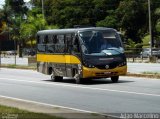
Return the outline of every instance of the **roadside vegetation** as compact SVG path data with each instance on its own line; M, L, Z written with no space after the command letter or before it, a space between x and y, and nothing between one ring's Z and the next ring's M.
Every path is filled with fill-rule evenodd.
M24 0L5 0L5 5L0 10L0 35L9 32L10 39L17 41L20 48L20 50L25 47L35 47L36 42L35 41L35 35L39 30L61 28L73 28L75 25L107 27L111 27L116 29L121 32L124 37L123 40L125 44L126 48L138 48L149 47L149 38L148 15L148 0L65 0L61 1L53 0L44 0L43 13L42 10L42 0L31 0L26 6ZM152 27L153 39L154 39L153 43L153 47L160 48L160 4L159 0L151 0L151 7Z
M35 113L23 110L17 109L19 108L14 108L0 105L0 118L5 119L63 119L58 117L57 117L46 114L39 113Z
M160 75L160 72L150 72L146 71L148 72L141 72L144 74L149 74Z
M141 74L127 73L127 76L142 77L153 79L160 79L160 73L158 72L142 72Z
M4 68L11 68L22 69L35 70L36 70L36 66L25 66L21 65L7 64L1 64L1 67Z

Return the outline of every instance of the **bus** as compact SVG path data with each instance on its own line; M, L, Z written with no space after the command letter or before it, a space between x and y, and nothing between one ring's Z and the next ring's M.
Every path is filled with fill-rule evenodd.
M118 33L115 29L111 28L99 27L92 27L88 28L76 28L64 29L42 30L37 32L37 71L51 76L52 81L62 81L64 77L70 77L74 78L76 83L81 83L85 80L98 78L111 78L111 81L115 83L119 81L119 76L125 75L127 71L127 67L126 58L124 52L123 44L120 37Z

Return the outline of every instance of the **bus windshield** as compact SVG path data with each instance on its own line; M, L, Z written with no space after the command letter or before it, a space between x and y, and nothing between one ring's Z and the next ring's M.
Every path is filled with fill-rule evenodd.
M122 51L123 47L122 49L122 44L120 38L120 37L117 32L110 30L98 30L100 31L94 30L90 30L92 31L87 31L79 32L79 36L81 40L82 44L81 45L83 53L88 54L96 53L100 53L104 51L105 50L111 50L116 49L114 50Z

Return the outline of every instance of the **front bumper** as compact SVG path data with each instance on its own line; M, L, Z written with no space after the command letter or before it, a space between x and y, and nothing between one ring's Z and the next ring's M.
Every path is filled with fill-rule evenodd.
M82 71L83 73L82 78L105 78L109 77L114 76L126 75L127 71L127 66L117 67L113 69L109 69L103 70L105 69L101 70L103 69L93 68L88 68L83 66L83 70Z

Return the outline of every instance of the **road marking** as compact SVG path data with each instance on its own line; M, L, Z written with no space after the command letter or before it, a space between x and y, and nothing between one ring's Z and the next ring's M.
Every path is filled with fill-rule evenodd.
M29 103L37 104L45 106L54 107L55 108L56 107L60 108L67 109L80 112L87 113L95 113L99 114L101 113L90 111L85 110L74 108L68 107L56 105L45 103L34 101L22 99L13 97L6 96L0 95L0 98L11 99L12 100L24 102Z
M154 94L148 93L134 92L130 91L132 92L128 91L118 90L114 90L105 88L96 88L84 86L81 86L77 84L75 85L64 84L53 82L55 83L48 83L40 81L30 81L22 80L12 79L4 78L0 78L1 79L9 80L12 81L25 82L29 83L42 84L51 85L60 86L67 87L78 88L87 89L94 90L107 91L111 92L124 93L130 94L141 95L149 96L160 97L160 94Z
M78 109L76 108L66 107L64 106L54 105L46 103L39 102L35 101L27 100L18 98L10 97L2 95L0 95L0 98L4 98L14 100L28 103L32 103L41 105L53 107L57 107L65 109L70 109L71 110L83 112L88 113L98 113L96 112L90 111Z
M37 104L42 106L46 106L56 108L60 108L69 110L76 111L79 113L84 113L95 114L99 114L96 116L100 115L101 116L113 118L120 118L114 115L111 115L103 113L102 113L91 111L81 109L68 107L64 106L56 105L45 103L34 101L22 99L18 98L12 97L1 95L0 94L0 98L10 99L11 100L24 102L29 103L36 104L37 107Z

